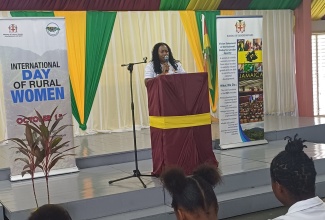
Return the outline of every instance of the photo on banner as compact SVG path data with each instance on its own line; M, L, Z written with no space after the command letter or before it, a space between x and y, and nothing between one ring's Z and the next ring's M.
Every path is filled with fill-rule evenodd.
M26 139L25 134L25 123L40 124L40 121L35 110L39 112L46 125L53 122L61 116L64 115L63 119L59 122L57 128L66 125L72 125L72 120L70 96L70 85L67 59L66 40L65 23L64 18L9 18L0 20L0 51L5 51L5 53L0 53L0 66L3 77L4 91L4 97L8 138L15 138ZM60 152L64 152L69 155L58 161L51 171L50 175L75 172L78 172L74 155L74 149L68 150L74 147L72 126L68 126L57 135L62 135L62 140L59 144L64 144ZM8 158L10 164L11 178L12 181L30 178L27 174L23 177L21 173L27 163L20 159L26 156L15 148L10 148ZM35 177L43 176L43 172L37 168ZM50 115L57 106L57 109L53 116L52 121L49 123ZM43 149L43 144L39 144L40 151Z
M263 62L262 49L263 45L262 28L262 16L249 16L245 17L229 16L217 16L217 27L218 31L217 36L219 91L220 97L219 105L220 147L223 149L268 143L264 138L264 118L263 77Z

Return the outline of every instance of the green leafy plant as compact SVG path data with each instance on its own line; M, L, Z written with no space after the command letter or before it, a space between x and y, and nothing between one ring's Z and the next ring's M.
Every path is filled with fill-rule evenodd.
M34 175L37 167L41 169L44 174L46 181L48 201L48 204L50 204L50 200L49 185L48 181L50 172L52 168L56 165L58 161L63 159L68 156L72 156L76 154L72 154L67 152L77 147L64 148L70 141L62 142L63 138L63 134L58 134L63 131L67 127L72 125L63 125L58 127L59 123L65 115L63 115L54 120L52 125L51 123L54 115L57 109L57 106L52 112L46 123L43 118L39 112L35 109L39 123L37 124L29 119L28 117L19 115L28 121L28 123L24 124L25 128L25 134L26 140L17 138L8 139L13 141L19 145L16 147L17 152L21 152L25 157L20 158L16 158L15 161L22 161L27 164L23 168L21 175L23 176L28 172L31 176L33 185L33 189L36 202L38 208L38 206L34 183Z
M38 147L38 143L40 138L35 135L36 133L31 131L30 127L25 125L25 132L26 140L26 144L24 140L17 138L10 138L9 140L13 141L14 142L19 146L17 147L13 147L11 148L17 149L16 153L21 153L26 156L24 157L26 158L16 158L15 161L21 161L25 163L26 164L23 168L21 175L24 176L28 172L31 176L32 184L34 196L37 208L38 208L38 204L36 194L34 180L34 176L36 168L37 168L42 160L42 156L40 148Z

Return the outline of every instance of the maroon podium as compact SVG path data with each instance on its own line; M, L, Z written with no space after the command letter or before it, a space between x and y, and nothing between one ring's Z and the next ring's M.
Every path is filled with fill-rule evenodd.
M218 164L212 149L210 109L208 97L208 78L207 73L193 73L189 74L182 74L162 75L151 80L147 83L148 101L149 114L152 151L153 169L152 174L159 176L165 167L176 166L183 168L186 174L190 175L197 166L204 163Z

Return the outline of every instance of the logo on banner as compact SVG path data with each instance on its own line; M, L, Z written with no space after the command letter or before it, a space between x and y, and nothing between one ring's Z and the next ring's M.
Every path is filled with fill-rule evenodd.
M9 33L17 33L17 28L18 30L17 25L13 24L11 24L10 26L9 24L8 30L9 28Z
M23 34L18 32L18 26L15 24L10 24L8 27L8 31L7 33L3 33L3 36L6 37L22 37L23 35Z
M46 32L51 36L55 36L59 34L60 29L58 25L57 24L52 22L53 23L49 23L46 28Z
M246 26L245 21L241 20L238 20L235 25L236 28L236 32L239 33L244 33L245 32L245 28Z

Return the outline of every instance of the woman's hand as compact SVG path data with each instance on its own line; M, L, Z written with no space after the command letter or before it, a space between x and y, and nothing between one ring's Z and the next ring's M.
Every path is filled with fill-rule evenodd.
M165 62L162 66L162 74L164 75L168 74L169 71L169 67L168 62Z

